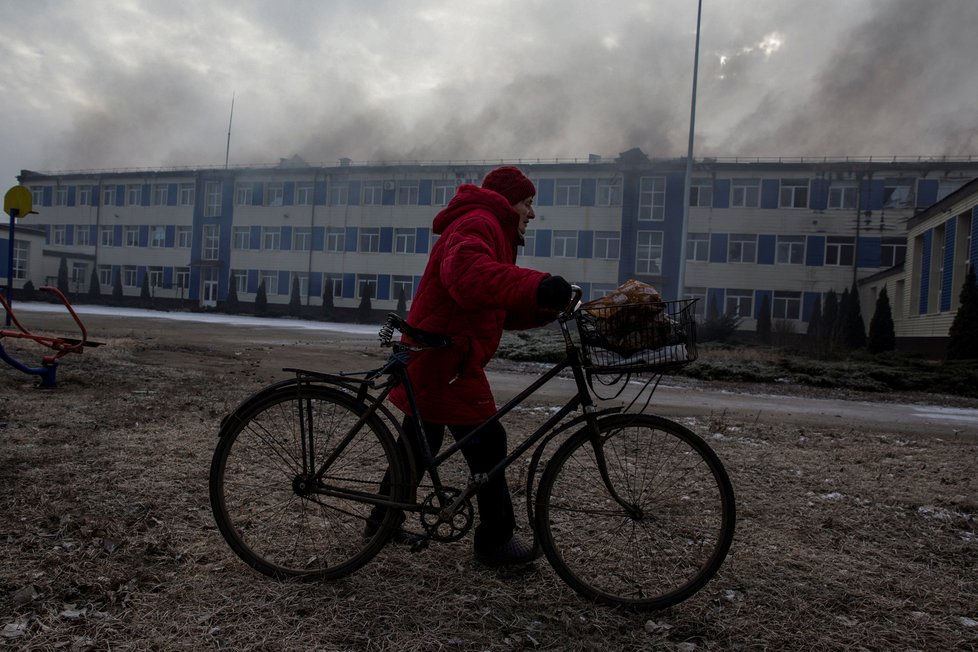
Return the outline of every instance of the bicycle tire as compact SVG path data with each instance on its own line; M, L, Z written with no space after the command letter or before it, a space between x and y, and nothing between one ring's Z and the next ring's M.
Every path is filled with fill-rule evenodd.
M590 431L586 425L561 445L545 468L537 495L536 527L545 555L560 577L582 596L597 602L639 610L655 610L675 605L699 591L718 571L732 543L735 527L735 499L731 482L717 455L702 439L680 424L652 415L617 414L599 420L599 439L612 485L626 503L639 509L631 515L613 499L600 473Z
M224 420L210 469L209 486L212 509L218 528L233 551L252 568L275 579L333 579L348 575L371 560L388 540L397 512L389 510L377 529L366 537L365 528L373 505L360 500L305 492L297 482L310 476L302 470L301 417L313 423L315 466L321 465L364 413L366 408L345 392L332 388L293 382L282 383L255 395ZM322 485L380 495L383 476L390 469L390 483L383 496L402 503L405 493L404 470L393 435L385 424L374 416L353 436L324 474Z

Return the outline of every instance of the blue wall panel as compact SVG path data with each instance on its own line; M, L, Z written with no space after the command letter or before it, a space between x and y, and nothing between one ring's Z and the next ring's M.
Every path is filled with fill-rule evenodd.
M767 306L769 313L772 309L773 305L773 290L755 290L754 313L754 318L759 320L765 297L767 300Z
M809 205L812 210L825 210L827 206L828 192L830 181L823 178L817 178L812 180L810 185L811 193Z
M252 269L247 270L247 292L252 293L256 293L258 289L259 283L259 277L258 270Z
M316 179L314 182L314 196L313 200L315 205L326 205L327 201L327 184L325 180ZM316 296L321 296L318 292Z
M725 314L725 294L726 290L723 288L710 288L707 290L706 305L704 308L707 319L713 314L709 311L715 310L717 316Z
M580 205L587 207L594 206L596 199L596 179L592 178L584 178L581 183L581 192Z
M422 254L428 253L428 250L430 238L430 229L427 227L417 227L416 232L416 246L415 253Z
M344 298L351 299L355 297L356 293L356 275L353 273L345 273L341 276L343 277L342 297Z
M262 240L262 231L261 226L250 226L250 250L260 250L262 245L261 238Z
M67 193L67 206L71 207L75 206L76 200L76 186L69 186Z
M762 264L773 265L775 261L776 243L776 236L768 234L762 234L758 236L758 254L757 263Z
M357 180L351 180L348 184L348 193L347 201L348 205L360 205L361 187L361 181ZM344 286L344 292L346 291Z
M323 251L325 244L325 227L317 226L312 228L312 241L311 246L314 251Z
M125 196L125 185L116 185L116 193L115 206L124 206L126 197Z
M808 236L806 244L806 266L823 266L824 262L826 238L825 236Z
M761 184L761 195L760 200L761 208L768 209L778 208L779 203L780 181L776 179L762 179Z
M817 292L804 292L802 300L802 319L808 323L811 319L812 313L815 304L821 301L821 294Z
M419 184L419 205L426 206L431 205L432 199L433 181L429 179L422 179Z
M578 232L578 244L577 257L583 259L589 259L593 257L593 240L594 232L590 230L582 230Z
M879 268L881 264L881 239L878 237L860 237L857 242L858 252L857 267Z
M536 203L542 206L553 206L554 198L555 179L540 179L537 188L537 194Z
M150 184L143 184L141 191L141 206L147 207L150 206L151 198L151 188Z
M724 233L714 233L710 235L710 257L709 262L714 263L726 263L728 251L728 234Z
M292 240L293 228L290 226L281 226L280 246L279 249L283 251L291 251L292 247Z
M176 206L178 199L178 183L170 183L167 187L167 206ZM94 197L94 190L93 195Z
M295 195L295 183L291 181L288 181L283 184L283 206L289 206L294 205Z
M535 245L535 256L540 257L550 257L552 250L552 230L546 229L538 229L534 231L536 236Z
M390 299L391 276L388 274L379 274L377 282L377 300L386 300Z
M175 240L176 226L172 224L165 226L164 246L167 248L174 248L176 243Z
M381 227L380 232L380 241L379 245L381 253L393 253L393 227Z
M264 184L261 182L254 182L252 189L252 206L259 206L263 205L263 196Z
M919 179L917 183L917 187L916 208L925 208L937 202L937 197L939 189L939 182L935 179Z
M731 181L730 179L715 179L714 183L713 208L729 208Z
M345 228L346 233L345 238L345 252L356 252L358 244L358 228L349 226Z

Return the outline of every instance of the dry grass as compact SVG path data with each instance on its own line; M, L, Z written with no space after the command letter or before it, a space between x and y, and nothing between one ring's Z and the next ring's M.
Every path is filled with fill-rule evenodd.
M207 472L218 422L228 409L264 382L250 357L197 348L166 351L133 337L65 362L60 373L62 390L34 391L25 376L0 368L0 557L0 646L36 650L392 650L899 649L942 650L978 648L978 446L974 443L872 436L845 430L803 430L782 424L736 423L719 416L686 424L709 439L727 465L738 494L738 531L731 553L717 577L695 597L663 613L635 614L589 605L564 586L543 560L524 572L499 573L473 564L468 539L415 554L390 546L354 576L333 584L275 583L253 572L234 557L214 527L207 496ZM525 427L521 417L509 429Z

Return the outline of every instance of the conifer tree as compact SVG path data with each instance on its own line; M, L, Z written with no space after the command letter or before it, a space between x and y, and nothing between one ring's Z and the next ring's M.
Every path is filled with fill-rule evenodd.
M65 257L61 257L57 278L57 289L67 297L69 293L69 282L67 262Z
M813 305L806 332L806 341L809 348L819 354L822 347L821 333L822 323L821 297L818 297Z
M838 311L832 335L832 345L834 349L841 350L846 350L846 331L848 324L848 315L850 296L849 289L845 287L839 299Z
M255 314L258 315L264 315L267 311L268 301L265 281L262 280L258 288L254 304Z
M149 272L144 272L142 279L141 285L140 300L143 305L149 305L152 303L152 299L149 282Z
M90 278L88 293L88 297L90 300L97 301L101 298L101 289L98 274L96 269L93 269Z
M402 286L400 290L396 310L397 314L403 317L407 317L406 295Z
M331 316L334 308L332 280L327 279L324 286L322 301L322 317L328 320Z
M758 336L761 342L765 344L771 344L772 340L772 320L769 296L765 294L762 300L756 328Z
M949 337L947 347L947 360L978 359L978 313L978 285L976 285L976 275L975 268L973 264L968 271L959 296L960 304L949 331Z
M845 315L844 345L849 350L856 350L865 347L866 343L866 333L865 324L862 317L859 296L857 288L854 282L849 294L849 298Z
M114 278L112 292L112 298L114 302L119 303L123 302L124 296L123 288L122 284L121 269L116 272Z
M885 285L878 296L870 326L867 347L870 353L880 353L895 350L895 333L891 307Z
M299 315L301 311L301 299L299 283L299 279L294 276L291 287L288 311L288 315L295 317Z
M825 294L824 304L824 308L822 313L820 338L822 351L828 353L833 347L833 343L834 333L837 325L839 312L839 305L838 296L834 290L830 290Z
M234 275L230 276L228 290L225 306L226 312L233 313L237 312L240 308L239 300L237 292L237 284Z
M365 283L362 289L361 300L358 309L357 318L359 323L369 323L371 320L372 305L371 301L372 293L372 285Z

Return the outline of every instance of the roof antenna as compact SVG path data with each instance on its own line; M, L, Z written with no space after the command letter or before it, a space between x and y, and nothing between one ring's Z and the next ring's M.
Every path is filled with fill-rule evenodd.
M228 133L227 140L226 154L225 163L225 169L229 168L228 167L229 157L229 153L231 134L231 125L233 118L234 97L234 93L233 91L232 96L231 108L230 112Z

